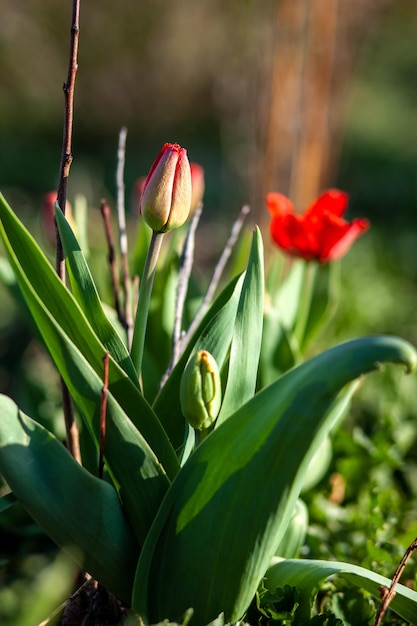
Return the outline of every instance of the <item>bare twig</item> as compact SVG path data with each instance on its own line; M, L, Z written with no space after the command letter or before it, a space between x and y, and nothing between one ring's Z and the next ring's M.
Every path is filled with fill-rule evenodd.
M63 134L63 140L57 196L57 202L64 215L66 207L67 185L69 173L73 158L72 153L72 140L74 95L75 81L78 65L77 57L78 53L80 0L73 0L69 63L67 80L63 87L65 102L65 112ZM68 448L72 455L80 462L79 437L78 429L75 422L71 398L68 389L61 378L61 387ZM56 270L61 280L65 283L65 264L62 243L57 228L56 247Z
M103 220L108 250L107 258L109 263L115 307L118 318L125 328L125 322L124 315L121 309L120 300L119 275L117 261L115 253L114 239L111 222L111 213L110 208L106 200L102 198L100 205L100 209Z
M202 212L203 206L200 202L193 215L182 250L179 267L179 273L177 285L174 325L172 341L172 354L170 363L164 375L161 380L160 387L162 387L176 363L181 353L182 343L181 329L185 302L194 259L195 239L195 235Z
M117 165L116 179L117 189L117 205L119 230L120 246L122 269L122 280L124 292L124 317L127 336L128 347L130 348L132 342L133 332L133 323L131 293L131 283L129 274L128 257L128 245L126 228L125 197L124 172L126 146L127 130L125 127L120 130L119 137Z
M417 537L407 549L396 570L392 579L390 587L381 586L380 590L382 602L375 619L374 626L379 626L382 624L382 620L386 612L391 601L395 595L395 586L398 584L402 574L409 559L415 550L417 550Z
M108 389L109 367L109 354L107 351L103 358L103 378L102 397L100 411L100 428L99 451L99 458L98 477L102 480L104 469L104 451L106 432L106 422L107 400Z
M195 240L195 235L201 215L203 207L201 203L196 209L192 218L184 244L180 262L177 290L173 337L172 356L172 365L174 365L178 359L181 349L181 329L184 307L194 258Z
M80 0L73 0L72 23L71 28L70 51L67 81L63 84L63 89L65 100L65 111L63 135L63 139L57 197L57 202L64 215L66 208L67 185L70 168L73 160L72 149L73 115L75 82L78 65L77 57L78 53L79 29L79 22ZM57 233L57 243L56 266L57 272L64 281L65 271L62 244L60 240L59 233Z
M195 331L208 308L219 283L226 264L230 256L242 228L244 221L250 210L249 206L245 205L241 209L240 213L233 226L228 240L217 264L214 270L212 278L202 303L192 323L189 328L185 337L182 343L186 344Z

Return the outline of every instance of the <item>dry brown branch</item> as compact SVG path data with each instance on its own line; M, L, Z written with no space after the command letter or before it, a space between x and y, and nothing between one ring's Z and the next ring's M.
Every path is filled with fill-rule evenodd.
M393 577L389 588L382 586L380 589L382 603L376 616L374 626L379 626L382 624L382 620L388 608L391 601L395 595L395 588L399 581L407 563L412 554L417 548L417 537L407 549L396 570Z
M98 477L102 480L104 469L104 450L106 433L107 401L108 388L109 370L109 354L107 351L103 358L103 375L102 398L100 412L100 430L99 453L99 458Z
M72 153L72 138L75 80L78 67L79 18L80 6L80 0L73 0L69 63L67 80L64 84L63 88L65 100L65 110L63 134L63 140L60 169L58 182L57 201L58 205L65 215L68 176L73 158ZM65 382L61 378L61 390L68 448L72 455L80 462L79 435L77 426L75 421L71 397ZM62 243L57 228L56 247L56 271L61 280L65 283L65 264Z
M103 220L108 251L107 257L109 265L112 284L114 303L118 319L125 328L125 321L120 302L119 274L115 250L113 232L111 222L111 212L110 207L105 199L102 199L100 205L100 209Z

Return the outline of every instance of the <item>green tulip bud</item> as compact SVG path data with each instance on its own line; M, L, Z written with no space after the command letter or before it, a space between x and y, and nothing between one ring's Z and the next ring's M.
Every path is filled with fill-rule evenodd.
M208 352L204 350L200 350L191 357L182 375L180 387L180 401L183 414L193 428L199 431L204 430L210 427L218 416L221 404L221 386L219 370L216 362L213 356Z

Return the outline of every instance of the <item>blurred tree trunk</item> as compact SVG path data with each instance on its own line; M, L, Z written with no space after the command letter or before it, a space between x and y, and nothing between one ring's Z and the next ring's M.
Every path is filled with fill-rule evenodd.
M270 94L269 105L264 122L264 144L261 148L262 173L261 194L263 198L268 191L279 191L289 196L301 212L325 187L333 184L337 173L346 103L351 82L352 71L358 46L388 6L391 0L276 0L274 48L270 80Z

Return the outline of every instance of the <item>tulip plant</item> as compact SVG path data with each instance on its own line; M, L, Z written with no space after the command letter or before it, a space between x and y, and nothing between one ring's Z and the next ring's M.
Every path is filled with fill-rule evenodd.
M346 207L346 194L333 190L325 193L302 217L295 215L290 201L279 194L268 195L272 239L295 259L283 274L277 271L279 252L265 279L261 230L255 227L244 270L228 278L214 297L197 296L205 307L196 313L196 294L190 276L190 244L197 217L190 222L181 262L176 251L192 201L192 177L186 151L175 144L165 144L141 189L141 227L152 231L146 261L142 264L132 343L109 306L103 305L83 250L63 212L56 206L56 221L65 256L68 286L62 282L37 243L13 212L4 197L0 195L0 233L21 298L71 396L81 425L82 465L75 460L57 437L23 412L9 397L0 396L0 473L14 495L56 544L71 554L80 567L129 607L142 625L174 622L199 626L243 623L256 597L294 588L297 595L291 624L309 623L315 595L322 581L336 572L378 597L391 581L369 570L347 563L298 559L298 551L305 538L309 515L299 493L326 471L329 457L329 436L348 409L359 379L388 362L402 364L410 372L417 364L416 350L406 341L392 336L367 336L331 348L306 360L302 352L328 308L333 260L343 255L368 225L365 219L348 224L342 216ZM417 625L417 593L398 583L390 607L404 619ZM175 307L181 323L169 368L157 339L175 326L171 302L189 291L183 307ZM159 388L152 384L151 370L160 378ZM161 309L170 322L161 324Z

